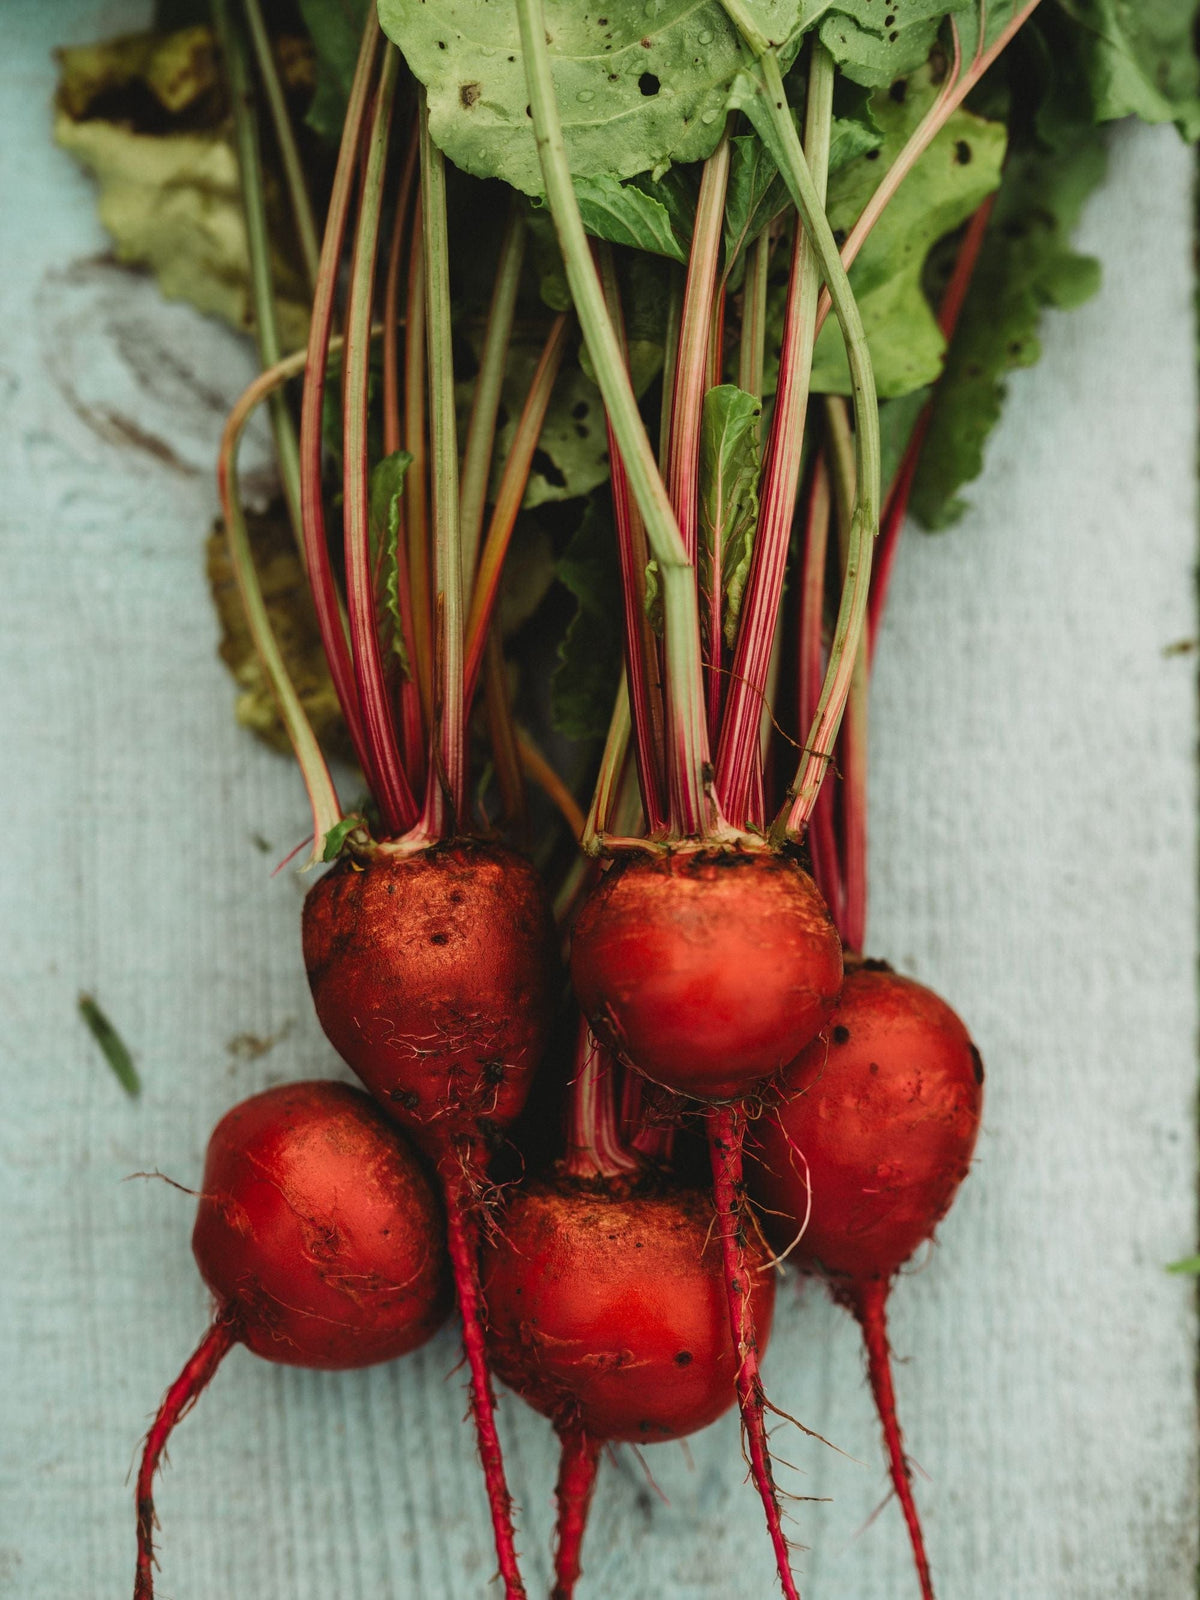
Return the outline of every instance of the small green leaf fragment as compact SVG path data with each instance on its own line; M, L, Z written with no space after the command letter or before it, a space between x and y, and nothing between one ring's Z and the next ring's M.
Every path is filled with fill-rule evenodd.
M1176 1261L1167 1265L1165 1270L1170 1273L1180 1275L1200 1275L1200 1255L1193 1255Z
M575 179L575 190L584 226L593 236L635 249L665 256L684 264L688 258L687 242L673 231L669 210L658 198L635 184L623 184L607 175Z
M387 630L391 652L397 659L406 678L412 677L405 640L399 592L400 568L400 523L405 475L413 459L409 451L399 450L380 460L371 471L368 494L368 520L372 568L382 579L382 601L389 626Z
M735 642L741 603L750 569L759 508L758 493L760 470L759 429L762 409L761 400L730 383L709 389L703 400L699 468L700 507L698 563L701 594L711 594L714 581L714 556L718 554L723 605L723 636L729 647Z
M368 831L365 817L358 813L350 813L325 834L321 859L325 862L333 862L339 859L346 849L351 836Z
M316 91L307 114L308 125L325 141L336 146L340 140L361 39L372 0L300 0L301 15L312 39L316 55Z
M104 1011L90 994L80 993L77 1004L79 1013L92 1035L121 1086L131 1098L137 1098L141 1091L141 1082L128 1047Z

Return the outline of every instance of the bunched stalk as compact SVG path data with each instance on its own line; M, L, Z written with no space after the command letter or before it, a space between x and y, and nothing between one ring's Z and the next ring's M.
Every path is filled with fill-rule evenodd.
M379 237L380 210L400 54L390 43L386 48L369 131L351 273L347 322L344 399L344 545L353 666L363 716L367 782L379 805L389 838L414 824L418 812L398 751L392 704L385 679L376 618L376 589L370 556L369 513L369 466L367 428L371 313Z
M673 831L680 836L710 837L720 820L705 783L709 754L702 681L699 614L694 571L649 443L589 248L573 186L555 96L546 37L544 0L516 0L532 119L547 195L572 296L598 382L661 577L664 600L670 813Z

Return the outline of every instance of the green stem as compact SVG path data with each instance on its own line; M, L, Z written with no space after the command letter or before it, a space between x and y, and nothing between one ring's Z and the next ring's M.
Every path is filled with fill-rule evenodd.
M671 262L668 266L669 277L666 322L664 330L664 363L662 373L662 397L659 422L658 459L660 470L665 473L668 458L672 418L672 403L679 350L684 298L684 281L679 268Z
M580 844L585 853L596 853L601 840L611 827L611 814L626 762L633 725L631 713L627 671L623 666L586 823L580 834Z
M579 212L557 108L546 36L544 0L516 0L532 119L546 191L571 292L596 376L660 573L664 595L670 818L674 834L710 837L720 820L706 783L709 754L702 681L699 612L695 575L649 442L606 304Z
M425 274L433 526L434 614L436 621L434 740L437 756L430 763L422 828L437 837L458 830L465 797L463 588L459 496L459 467L454 385L449 267L450 257L444 158L430 136L428 110L423 90L419 102L421 185Z
M630 492L624 464L610 424L606 423L609 449L610 478L623 598L624 642L629 699L633 721L639 783L644 801L645 823L648 835L660 834L665 826L663 707L659 646L645 607L648 550L644 527ZM627 347L619 284L611 246L603 242L597 245L596 255L609 314L627 360Z
M283 354L278 328L258 128L247 55L241 33L230 14L229 0L212 0L212 16L226 68L229 97L232 113L250 271L256 339L263 368L276 365ZM280 389L272 390L269 407L284 496L299 550L305 552L301 506L299 447L296 428L284 393Z
M474 381L472 407L463 459L460 489L460 517L463 571L469 583L475 573L494 446L497 416L513 324L527 232L519 202L514 198L499 255L479 371Z
M728 129L704 165L690 250L674 379L666 483L688 557L693 563L697 560L699 451L702 407L707 381L718 263L731 154Z
M865 629L859 640L849 696L839 738L839 783L836 791L841 817L841 904L834 917L845 948L860 954L864 951L867 904L867 776L869 635ZM825 405L837 511L840 552L844 564L849 554L854 475L853 442L846 402L841 397L828 396Z
M739 385L746 393L762 398L765 360L767 289L771 241L765 228L751 246L744 277L742 321L739 349Z
M259 0L242 1L281 161L309 289L315 287L319 263L318 234L304 171L276 62Z
M218 487L232 564L249 629L302 774L312 810L314 834L312 862L320 861L326 836L342 820L342 812L324 756L288 672L273 631L256 570L240 499L237 469L237 450L247 421L258 405L304 369L307 353L301 350L261 374L246 390L230 412L223 431L218 463Z

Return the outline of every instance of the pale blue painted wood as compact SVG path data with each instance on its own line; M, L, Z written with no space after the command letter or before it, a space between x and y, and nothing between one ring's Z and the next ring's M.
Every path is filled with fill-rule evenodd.
M1087 211L1082 242L1105 261L1105 290L1082 312L1048 322L1043 365L1019 377L968 522L945 539L910 538L902 551L876 688L873 950L943 990L969 1020L990 1066L987 1124L975 1170L928 1269L899 1285L893 1307L899 1386L942 1600L1184 1600L1196 1569L1195 1320L1191 1287L1161 1270L1194 1244L1195 663L1166 647L1197 632L1192 592L1195 519L1190 157L1167 131L1120 131L1110 181ZM108 265L88 183L49 143L50 46L133 26L141 11L123 0L6 1L0 57L0 413L0 796L6 828L0 986L4 1248L0 1330L0 1595L29 1600L128 1593L133 1549L128 1471L143 1422L203 1327L206 1301L188 1253L191 1202L163 1185L121 1179L152 1167L194 1183L208 1130L229 1102L270 1082L331 1071L298 964L299 878L267 870L307 829L295 775L235 730L203 575L202 536L216 505L210 467L221 416L202 391L232 398L251 370L237 341ZM177 1438L161 1493L164 1597L279 1600L455 1600L488 1593L492 1562L451 1333L392 1369L335 1377L276 1371L237 1352ZM853 1328L816 1290L786 1286L766 1373L775 1398L847 1453L781 1432L795 1492L833 1500L794 1508L808 1600L904 1600L914 1589L896 1507L866 1526L886 1484ZM611 1600L708 1600L773 1593L765 1542L728 1422L690 1444L647 1453L664 1505L630 1455L605 1465L586 1553L585 1593ZM532 1594L546 1590L553 1456L544 1424L509 1399L502 1409ZM78 989L94 988L136 1049L146 1093L135 1106L115 1087L73 1014ZM105 407L172 445L180 466L101 434ZM289 1028L283 1043L252 1063L229 1053L230 1039ZM164 348L186 376L163 378Z

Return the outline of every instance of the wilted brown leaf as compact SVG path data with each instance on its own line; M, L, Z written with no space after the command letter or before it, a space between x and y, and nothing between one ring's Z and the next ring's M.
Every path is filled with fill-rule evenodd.
M324 655L305 575L282 506L262 514L246 512L247 528L269 617L286 664L306 712L327 755L353 759ZM217 522L207 542L207 574L221 629L219 652L239 689L235 717L273 748L286 753L291 749L249 633L229 557L224 527Z

